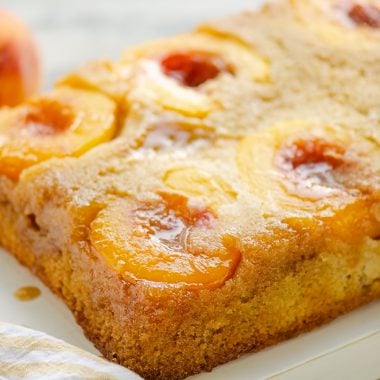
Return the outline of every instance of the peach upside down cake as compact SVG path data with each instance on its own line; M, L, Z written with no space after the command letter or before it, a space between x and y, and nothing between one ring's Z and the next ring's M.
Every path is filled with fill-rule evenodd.
M89 63L60 80L50 93L42 94L14 108L3 108L0 112L0 242L65 301L88 336L105 356L134 370L147 379L179 379L216 366L249 351L256 350L306 331L380 296L380 3L368 0L280 0L263 6L257 13L248 12L198 27L194 32L128 49L118 62L100 61Z

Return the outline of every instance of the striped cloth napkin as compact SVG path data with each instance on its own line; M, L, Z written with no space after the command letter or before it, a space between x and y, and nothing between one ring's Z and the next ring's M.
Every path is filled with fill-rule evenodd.
M102 380L130 380L141 379L140 377L127 369L107 361L103 359L69 344L61 340L40 332L19 326L0 322L0 379L15 380L75 380L79 379Z

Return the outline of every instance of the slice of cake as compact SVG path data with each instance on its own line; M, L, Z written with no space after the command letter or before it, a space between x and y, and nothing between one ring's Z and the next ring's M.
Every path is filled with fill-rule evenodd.
M66 302L87 335L107 358L123 364L149 379L180 379L311 329L380 296L380 149L379 120L380 99L379 50L380 35L376 22L380 9L374 2L322 1L282 1L266 5L258 13L246 13L202 26L192 33L129 49L118 62L91 62L61 80L51 94L43 95L17 108L1 110L0 144L0 242Z

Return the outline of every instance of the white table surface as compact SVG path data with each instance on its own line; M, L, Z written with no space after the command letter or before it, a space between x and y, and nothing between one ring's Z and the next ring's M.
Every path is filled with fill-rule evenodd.
M13 11L23 19L34 32L40 47L44 68L44 87L48 88L59 76L87 60L97 58L117 58L123 49L138 42L187 31L200 22L256 6L261 0L236 0L232 1L206 0L183 1L179 0L107 0L0 0L0 7ZM380 379L380 301L341 318L327 326L254 355L246 355L240 359L219 367L210 374L205 374L195 377L200 380L223 379L259 379L263 378L288 379L316 379L373 380ZM89 342L85 339L67 309L36 279L0 249L0 320L22 324L44 331L90 351L96 352ZM12 294L19 286L35 284L42 288L42 297L34 301L21 303L15 300Z

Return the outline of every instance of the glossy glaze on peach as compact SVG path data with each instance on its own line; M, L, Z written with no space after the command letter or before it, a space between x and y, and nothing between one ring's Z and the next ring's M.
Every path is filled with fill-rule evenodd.
M11 108L5 108L0 111L0 173L16 181L23 170L38 163L54 157L79 156L93 147L109 140L114 136L116 131L115 116L115 106L110 100L99 94L69 88L61 87L48 94L33 98L21 105Z

